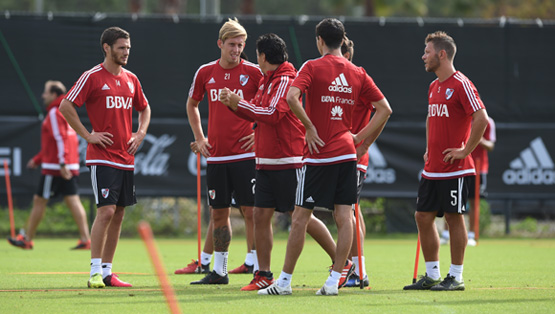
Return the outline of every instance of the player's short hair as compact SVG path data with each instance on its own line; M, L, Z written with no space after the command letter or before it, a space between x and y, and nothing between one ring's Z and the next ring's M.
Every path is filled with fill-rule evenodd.
M66 89L65 85L61 82L60 81L48 80L45 84L47 87L48 85L48 90L50 93L54 93L58 96L60 96L66 93L67 90Z
M457 48L454 39L445 32L443 31L436 31L436 32L428 34L425 40L425 44L432 43L436 52L443 50L445 50L449 60L453 60L456 53Z
M316 27L316 37L320 36L324 41L327 46L332 49L336 49L340 47L345 36L345 29L343 24L338 20L334 18L327 18L318 23Z
M102 32L100 43L103 54L105 54L103 47L104 42L105 43L107 44L111 47L117 40L121 38L128 39L130 38L130 34L126 31L121 28L117 27L109 27Z
M351 40L346 36L345 35L343 43L341 46L341 51L342 55L345 55L348 51L349 55L349 61L352 61L354 53L354 42Z
M223 41L224 43L226 39L238 37L240 36L244 36L246 41L247 35L247 33L245 29L239 22L237 18L231 19L230 17L227 22L224 23L219 32L219 39Z
M273 33L269 33L260 36L256 42L256 48L259 53L264 53L266 59L270 64L274 65L278 65L283 63L288 60L287 48L284 40L277 35Z

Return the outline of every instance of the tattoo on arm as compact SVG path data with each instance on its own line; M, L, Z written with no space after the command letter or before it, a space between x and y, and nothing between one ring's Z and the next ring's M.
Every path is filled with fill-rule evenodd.
M231 239L231 232L228 226L223 226L214 229L214 250L217 252L227 252L228 250Z

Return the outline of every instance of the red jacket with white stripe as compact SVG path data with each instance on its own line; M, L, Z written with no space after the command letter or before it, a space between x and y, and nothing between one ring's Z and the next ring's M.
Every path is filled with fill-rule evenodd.
M77 134L69 125L63 116L59 111L59 105L66 95L61 95L50 104L47 109L47 115L42 124L41 131L41 151L33 157L34 164L41 164L42 174L47 175L61 176L60 169L60 163L66 164L66 168L70 170L74 176L79 175L79 164L78 141Z
M255 131L256 170L276 170L301 168L304 148L304 128L301 122L290 109L286 99L287 93L292 82L296 75L296 70L290 62L284 62L274 71L268 71L260 82L258 91L251 103L242 99L238 104L237 113L240 117L249 118L258 122Z

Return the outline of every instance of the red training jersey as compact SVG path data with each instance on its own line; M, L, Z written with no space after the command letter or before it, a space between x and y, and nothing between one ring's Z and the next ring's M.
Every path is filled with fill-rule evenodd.
M474 161L478 158L480 159L480 174L487 174L489 169L489 164L488 151L479 144L474 150L471 155ZM496 135L495 124L492 118L488 117L488 122L483 136L485 139L495 143L496 139Z
M123 69L119 75L114 75L107 70L100 64L83 73L79 79L67 94L65 98L79 107L86 103L87 112L94 132L107 132L113 135L111 139L114 143L103 148L99 145L89 143L87 147L86 166L97 165L107 166L125 170L134 170L134 156L127 152L129 140L132 134L132 108L138 111L143 111L148 105L148 100L144 94L138 78L130 71Z
M467 144L471 129L472 113L485 108L473 83L465 75L458 71L441 83L437 78L429 86L428 125L428 142L427 146L428 156L422 176L428 179L449 179L472 175L475 175L474 163L470 155L460 160L454 160L453 164L443 161L444 156L443 151L448 148L460 148Z
M60 169L60 164L64 163L67 169L71 171L74 176L79 175L79 163L78 140L76 132L71 128L63 116L59 111L59 105L66 95L61 95L50 104L47 109L47 115L42 123L41 130L41 150L37 155L33 157L34 164L41 164L42 174L47 175L61 176Z
M361 103L357 103L354 108L352 120L352 128L351 133L355 134L359 132L369 123L372 113L376 109L370 104L369 106ZM368 151L357 161L357 169L362 172L366 173L369 165L369 156ZM363 144L363 140L362 142L355 146L358 147ZM370 111L369 107L373 108Z
M292 82L296 75L296 70L290 62L284 62L274 71L268 71L260 83L258 91L253 101L249 102L245 100L239 101L237 113L258 122L255 131L256 170L264 170L296 169L302 167L302 163L304 144L304 126L291 110L286 100L287 93Z
M207 158L207 163L226 163L255 158L255 153L240 148L245 142L239 142L240 139L252 133L252 123L241 118L219 101L219 91L226 87L246 100L253 99L258 89L258 84L263 75L259 67L252 63L241 59L240 64L231 69L224 69L220 65L218 60L202 65L197 71L194 76L189 93L189 97L200 102L204 97L205 91L208 95L209 115L207 137L212 148L209 149L211 156Z
M371 102L378 101L385 97L363 68L354 65L344 57L328 54L316 59L310 60L304 63L292 85L300 89L306 96L305 111L317 130L319 138L325 143L324 147L319 148L320 152L311 154L305 144L304 153L304 164L321 165L332 164L350 161L356 161L356 152L351 133L351 126L353 113L356 103L366 104L371 110Z

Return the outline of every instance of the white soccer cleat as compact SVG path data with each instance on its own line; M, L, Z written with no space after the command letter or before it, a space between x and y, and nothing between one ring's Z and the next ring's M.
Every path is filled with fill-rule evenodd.
M258 294L261 295L291 295L292 293L292 289L290 285L286 287L279 287L275 281L273 284L272 284L268 287L264 289L258 290Z
M467 246L473 246L473 247L477 245L477 243L475 239L471 238L469 238L468 241Z
M316 295L338 295L338 287L335 285L328 286L324 284L324 286L316 292Z

